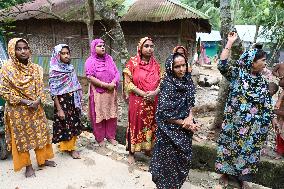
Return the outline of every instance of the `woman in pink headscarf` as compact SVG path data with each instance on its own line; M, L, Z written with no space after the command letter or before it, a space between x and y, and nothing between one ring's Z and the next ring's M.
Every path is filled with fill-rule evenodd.
M89 114L91 123L93 128L93 132L96 139L100 146L105 146L104 138L105 138L112 144L116 146L117 142L115 138L117 123L117 89L119 82L119 73L117 68L111 56L105 52L105 47L103 39L96 39L92 41L90 49L91 49L91 56L86 60L85 67L85 72L87 77L90 82L89 95Z
M155 115L157 104L157 95L159 91L160 77L160 65L156 60L153 55L154 49L154 45L152 39L148 37L143 37L139 42L137 48L137 55L130 58L123 72L124 76L124 86L125 92L127 92L129 96L129 108L128 119L129 123L126 136L127 140L127 149L129 152L128 162L131 164L135 162L134 153L137 152L144 151L146 155L150 155L150 153L153 147L155 139L155 133L157 126L155 119Z

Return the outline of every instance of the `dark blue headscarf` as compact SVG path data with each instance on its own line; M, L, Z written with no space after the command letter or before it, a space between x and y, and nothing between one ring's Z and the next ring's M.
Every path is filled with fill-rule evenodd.
M191 74L186 70L186 73L184 77L180 79L175 76L173 69L174 54L171 54L167 59L165 64L166 72L165 76L161 83L160 88L160 92L158 102L158 107L156 112L157 122L163 122L169 119L184 119L189 115L190 109L194 106L195 102L195 87L191 78Z

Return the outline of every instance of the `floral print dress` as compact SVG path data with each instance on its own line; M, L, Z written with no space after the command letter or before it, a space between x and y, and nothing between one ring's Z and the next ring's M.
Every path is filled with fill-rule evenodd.
M268 82L259 74L253 76L251 73L252 62L258 49L253 49L243 53L236 65L236 67L229 66L227 60L221 60L218 65L218 68L221 73L230 83L230 91L225 108L224 119L221 132L218 140L217 157L215 166L218 173L227 174L245 178L257 171L257 166L260 159L260 153L267 136L268 129L270 125L272 112L271 97L268 91Z

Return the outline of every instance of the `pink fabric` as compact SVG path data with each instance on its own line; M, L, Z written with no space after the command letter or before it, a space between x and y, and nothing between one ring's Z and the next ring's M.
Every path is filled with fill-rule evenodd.
M96 116L94 98L94 93L92 89L90 90L89 103L89 115L92 127L93 127L93 133L95 137L97 142L100 142L104 140L104 138L109 139L115 139L117 123L117 118L113 118L106 120L101 121L100 123L96 123Z
M98 93L95 89L95 87L91 85L92 91L93 91L94 101L95 106L96 118L95 122L98 123L99 123L104 120L107 120L113 118L117 118L118 103L117 102L117 90L114 90L110 92L109 91L102 93Z
M104 41L100 39L96 39L92 41L90 49L91 49L91 56L86 60L85 67L85 72L87 77L92 76L98 79L103 82L110 83L114 80L116 83L116 87L118 87L120 77L119 72L111 56L106 53L101 57L97 55L96 50L96 46L100 44L104 44ZM96 91L100 93L102 93L106 91L104 88L96 87Z
M113 99L109 99L110 95L104 94L105 93L109 93L106 89L98 87L92 87L92 84L90 84L89 105L89 115L92 127L93 127L93 132L95 136L97 141L100 142L105 138L110 139L115 139L115 135L117 123L117 93L113 93ZM112 81L116 81L116 87L118 87L119 81L119 72L111 56L105 53L103 56L98 56L96 52L96 46L104 43L104 41L100 39L96 39L92 41L90 49L91 49L91 56L86 60L85 67L85 72L87 77L92 76L99 80L107 83L111 83ZM104 99L106 95L108 99ZM96 119L98 115L98 120ZM100 95L97 94L100 93Z

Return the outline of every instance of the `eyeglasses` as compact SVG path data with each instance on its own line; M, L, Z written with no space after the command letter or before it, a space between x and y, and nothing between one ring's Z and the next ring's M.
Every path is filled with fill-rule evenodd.
M20 47L16 47L15 50L20 52L23 51L27 51L31 48L28 47L24 47L22 48Z

